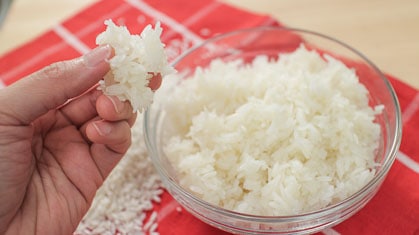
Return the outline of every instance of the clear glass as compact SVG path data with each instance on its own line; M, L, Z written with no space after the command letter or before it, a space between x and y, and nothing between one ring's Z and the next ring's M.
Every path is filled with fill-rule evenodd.
M174 62L174 67L180 72L188 76L197 66L206 67L214 58L221 58L226 61L240 58L250 61L256 56L261 54L276 57L281 52L292 52L303 42L307 48L314 49L322 53L326 53L342 61L350 67L355 69L361 81L369 91L370 95L369 99L372 106L381 104L385 107L382 114L378 116L376 121L380 124L382 132L380 140L380 145L376 152L376 160L378 164L375 177L359 191L345 200L318 211L290 216L257 216L239 213L221 208L210 204L195 196L180 186L174 170L167 159L163 150L164 141L161 136L165 129L164 124L165 113L155 103L145 112L144 125L146 142L150 156L168 191L178 202L199 219L213 226L232 233L241 234L305 234L314 233L335 225L345 220L361 209L376 193L381 185L394 161L401 141L401 114L399 104L392 86L379 69L364 56L349 46L330 37L313 32L304 30L275 27L261 27L257 28L241 30L221 35L209 40L185 53Z

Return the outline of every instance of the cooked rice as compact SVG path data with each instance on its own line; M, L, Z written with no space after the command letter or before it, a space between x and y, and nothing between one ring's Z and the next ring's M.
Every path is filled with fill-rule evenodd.
M347 67L341 62L328 55L323 56L302 46L292 53L281 54L279 60L269 59L265 56L259 56L250 65L238 60L227 62L215 59L208 68L198 68L189 79L181 79L180 75L168 78L156 94L155 101L161 103L166 113L165 126L168 136L165 153L177 172L182 186L204 200L224 208L248 214L272 216L297 214L317 210L345 199L361 188L374 177L376 164L374 158L380 134L380 126L374 122L375 115L381 112L382 106L371 108L368 104L368 91L360 82L354 70Z
M111 71L106 74L103 81L100 82L100 88L105 94L117 96L121 101L129 100L135 112L136 111L142 111L152 103L154 93L148 86L150 79L155 75L159 74L163 77L175 71L168 63L164 49L164 45L160 40L162 29L158 21L154 28L150 25L146 26L140 35L131 35L126 26L117 26L110 20L104 21L107 26L106 30L97 36L96 43L99 45L109 44L114 50L114 56L109 60Z

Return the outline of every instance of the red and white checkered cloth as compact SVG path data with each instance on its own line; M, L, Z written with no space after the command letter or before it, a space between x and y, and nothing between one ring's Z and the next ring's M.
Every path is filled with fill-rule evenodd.
M0 87L6 86L31 73L53 62L77 57L95 47L95 37L104 30L103 20L111 18L119 24L125 24L134 33L140 33L144 26L157 20L161 22L164 29L162 39L168 47L169 59L173 59L188 48L217 34L243 28L264 25L282 25L269 16L255 14L238 9L213 0L201 0L197 1L183 0L107 0L103 0L87 8L30 42L0 57ZM321 232L326 234L419 234L419 134L419 91L390 76L388 76L398 96L403 114L403 136L400 152L386 180L376 196L359 212L349 219L334 227ZM184 210L180 213L175 209L179 206L168 193L164 193L160 204L155 205L154 211L158 211L158 232L163 235L174 234L227 234L198 220Z

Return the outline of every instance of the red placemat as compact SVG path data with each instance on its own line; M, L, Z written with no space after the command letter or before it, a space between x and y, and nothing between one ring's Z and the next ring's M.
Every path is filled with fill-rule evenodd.
M119 24L125 24L133 33L139 33L144 26L157 20L161 22L164 29L162 40L166 43L169 59L173 59L188 48L204 40L217 34L241 28L264 25L281 25L276 21L267 15L258 15L235 8L213 0L190 1L186 0L147 0L143 1L133 0L106 0L97 3L89 7L30 42L0 57L0 86L6 86L23 77L53 62L77 57L95 47L95 36L104 30L103 20L111 18ZM379 192L362 210L346 221L330 229L324 230L322 234L419 234L419 142L416 134L419 130L419 91L398 80L394 77L388 76L398 96L401 105L403 116L403 138L399 154L388 176ZM158 232L163 235L172 234L227 234L196 219L184 210L180 210L179 204L166 192L162 194L161 203L155 204L154 211L157 211Z

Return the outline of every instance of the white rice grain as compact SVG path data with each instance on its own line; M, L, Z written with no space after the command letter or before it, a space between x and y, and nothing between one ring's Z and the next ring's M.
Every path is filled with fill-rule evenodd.
M143 230L146 231L150 230L151 231L152 226L156 223L157 217L157 212L153 211L149 218L149 219L145 225L144 224Z

